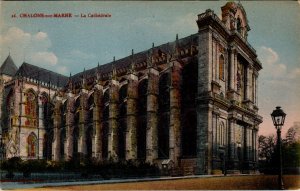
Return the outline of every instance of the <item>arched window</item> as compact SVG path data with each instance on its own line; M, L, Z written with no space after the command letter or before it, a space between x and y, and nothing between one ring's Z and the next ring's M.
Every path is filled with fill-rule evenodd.
M197 120L196 103L197 89L198 73L193 71L198 71L198 63L196 59L195 59L183 67L182 73L181 96L181 106L182 104L181 113L181 124L182 130L181 128L182 134L181 139L182 151L181 153L183 158L192 158L196 157L197 149Z
M40 100L42 104L42 115L41 117L43 121L43 125L45 129L45 133L43 143L43 158L46 159L51 159L52 153L52 149L53 131L53 121L52 117L53 111L53 105L49 102L49 98L47 94L46 93L42 93L41 97L40 95Z
M219 79L224 80L225 80L225 74L224 76L225 72L225 64L224 57L222 54L219 58Z
M28 137L27 140L28 148L27 146L28 150L27 149L28 153L28 157L29 157L33 158L37 156L38 152L37 143L37 139L36 135L32 132Z
M11 118L14 112L14 102L13 98L14 94L13 90L10 90L10 91L7 96L6 103L6 112L3 113L3 115L6 115L3 120L3 122L4 126L11 127L13 126L13 120Z
M26 118L25 122L25 126L29 126L33 127L37 126L37 119L36 121L37 113L37 101L35 93L34 94L33 90L29 90L25 95L26 96L25 101L25 114L27 118Z
M158 157L161 158L169 158L169 124L170 98L170 86L169 88L170 80L169 76L170 77L168 73L162 74L159 80L159 100L158 98L159 105L158 110L159 114L158 127Z

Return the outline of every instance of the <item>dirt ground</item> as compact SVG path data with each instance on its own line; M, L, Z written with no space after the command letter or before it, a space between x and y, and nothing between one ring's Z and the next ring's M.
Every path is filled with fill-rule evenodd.
M185 179L171 180L165 180L142 182L122 183L104 184L90 185L72 186L50 187L45 188L23 189L27 191L48 190L88 190L250 190L254 189L259 190L266 190L277 189L277 176L258 175L256 176L240 176L220 177L198 178ZM300 189L300 176L292 175L285 175L284 178L285 189L289 189L296 190Z

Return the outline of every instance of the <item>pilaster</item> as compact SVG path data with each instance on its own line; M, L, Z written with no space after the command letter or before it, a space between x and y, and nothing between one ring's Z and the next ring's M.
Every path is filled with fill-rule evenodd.
M65 158L66 160L70 160L73 156L73 139L74 121L74 115L73 111L74 107L74 99L73 95L70 94L69 96L70 96L67 101L67 105L66 120L66 140L64 146L65 144L65 150L64 148L65 154Z
M119 86L119 82L116 80L112 79L109 91L110 95L109 106L109 124L108 143L108 157L115 161L119 160L118 159L118 118L117 120L118 112L119 112L118 109L119 91L118 90Z
M196 163L197 167L196 172L198 174L211 174L212 166L212 140L213 137L212 132L212 105L208 103L206 104L199 104L198 102L197 107L197 159Z
M80 97L77 99L80 99L80 103L79 120L79 132L78 149L78 153L80 153L81 157L85 157L87 153L86 137L86 133L87 127L86 129L87 113L87 98L88 94L87 90L83 89L82 89Z
M147 99L147 119L146 140L146 161L150 163L153 163L156 158L157 160L158 154L158 147L157 128L158 120L157 116L158 104L157 98L158 94L158 89L159 73L155 68L151 67L148 70L148 78Z
M95 158L100 161L102 160L102 145L101 134L103 130L102 129L102 125L101 120L102 122L103 101L103 86L99 85L97 85L94 94L94 99L95 107L93 111L93 119L95 127L95 135L93 138L93 153Z
M237 65L237 52L236 50L232 45L230 49L229 64L229 83L228 98L231 100L237 100L238 96L237 91L237 81L236 77Z
M54 119L54 131L53 133L54 137L52 150L53 156L53 160L55 161L59 161L61 157L60 154L60 147L62 143L61 142L61 108L61 101L55 103L54 111L53 115Z
M171 71L170 98L170 121L169 136L170 134L169 143L169 151L170 159L174 162L174 166L177 167L179 162L179 158L181 155L180 151L181 145L181 123L180 119L181 103L180 104L181 96L180 90L181 76L181 65L179 62L175 61L171 63L170 73Z
M127 103L127 120L126 141L126 160L133 160L137 158L137 109L138 89L138 78L137 76L133 74L129 74L128 79L128 89L127 94L128 92Z

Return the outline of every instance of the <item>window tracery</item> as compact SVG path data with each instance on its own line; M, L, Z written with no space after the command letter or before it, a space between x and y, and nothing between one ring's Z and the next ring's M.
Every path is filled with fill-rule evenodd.
M28 137L27 139L28 147L28 157L36 157L37 153L37 139L36 135L32 132Z
M30 90L24 95L26 96L25 107L25 114L27 117L27 118L25 122L25 126L36 126L37 124L36 120L37 114L37 102L35 93L31 90Z

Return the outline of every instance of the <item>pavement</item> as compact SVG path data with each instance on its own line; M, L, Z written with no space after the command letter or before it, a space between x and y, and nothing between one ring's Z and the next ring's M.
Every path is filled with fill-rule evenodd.
M164 177L146 178L142 178L122 179L116 179L104 180L84 181L76 181L72 180L63 182L41 182L36 183L20 182L1 182L0 186L1 190L8 190L21 189L32 188L51 187L77 185L85 185L106 184L120 183L135 182L149 181L170 180L184 179L197 178L218 177L222 176L224 175L193 175L189 176L171 177Z

